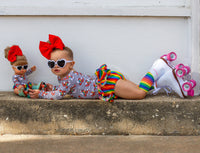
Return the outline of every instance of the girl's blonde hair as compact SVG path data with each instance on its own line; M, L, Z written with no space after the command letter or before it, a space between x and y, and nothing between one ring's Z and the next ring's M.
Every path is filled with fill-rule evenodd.
M64 49L65 52L66 50L67 54L67 56L71 59L69 60L73 60L73 52L70 48L65 46Z
M9 63L12 65L17 65L15 66L20 65L24 65L28 64L26 57L23 55L21 56L17 56L16 61L12 62ZM4 50L6 60L7 58L8 60L8 52L10 51L10 47L6 47Z

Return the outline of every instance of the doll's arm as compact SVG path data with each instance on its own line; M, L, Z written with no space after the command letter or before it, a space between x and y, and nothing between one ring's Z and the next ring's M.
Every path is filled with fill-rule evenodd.
M20 85L21 84L18 78L19 77L15 75L14 77L13 75L13 80L14 84L13 89L18 88Z
M36 71L36 66L32 66L34 67L31 67L32 72Z
M36 71L36 66L31 67L30 70L29 68L25 74L28 75L29 75L35 71Z

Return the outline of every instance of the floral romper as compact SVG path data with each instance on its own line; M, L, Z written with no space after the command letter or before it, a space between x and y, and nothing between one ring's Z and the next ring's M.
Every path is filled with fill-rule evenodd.
M100 67L100 68L96 70L95 76L84 75L84 74L77 72L72 70L68 75L63 78L58 77L59 86L54 86L54 87L53 91L45 91L41 90L39 94L39 98L50 99L61 99L64 95L68 94L75 98L85 99L86 98L94 99L99 98L102 100L106 101L113 102L113 99L117 97L114 94L114 89L116 82L120 79L125 79L123 75L121 73L114 71L110 71L105 64Z
M27 70L24 76L18 75L14 75L12 78L12 79L14 83L13 89L18 88L20 84L21 85L23 85L26 89L28 82L27 76L29 75L33 72L30 68L29 70Z

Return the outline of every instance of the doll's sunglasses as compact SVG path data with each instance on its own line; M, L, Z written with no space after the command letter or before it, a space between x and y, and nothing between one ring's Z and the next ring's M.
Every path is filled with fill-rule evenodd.
M64 59L60 59L56 61L52 60L48 60L48 65L51 69L55 67L56 64L60 67L62 68L65 67L66 64L71 62L73 61L68 61Z
M12 66L19 70L25 69L25 71L28 67L28 65L19 66L21 65L17 66Z

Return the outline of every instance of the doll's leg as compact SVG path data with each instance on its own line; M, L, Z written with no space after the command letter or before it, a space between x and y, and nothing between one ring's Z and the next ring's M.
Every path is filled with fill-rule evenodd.
M115 87L115 95L122 98L127 99L141 99L145 98L146 94L147 93L139 88L138 87L136 84L128 80L121 80L121 79L117 81Z
M14 89L14 93L20 96L25 97L27 96L23 86L21 84L19 87Z
M14 89L14 93L18 95L19 94L19 90L20 89L16 88Z
M14 91L15 94L20 95L18 94L22 91L20 90L24 87L21 85L19 85L18 88L15 88Z

